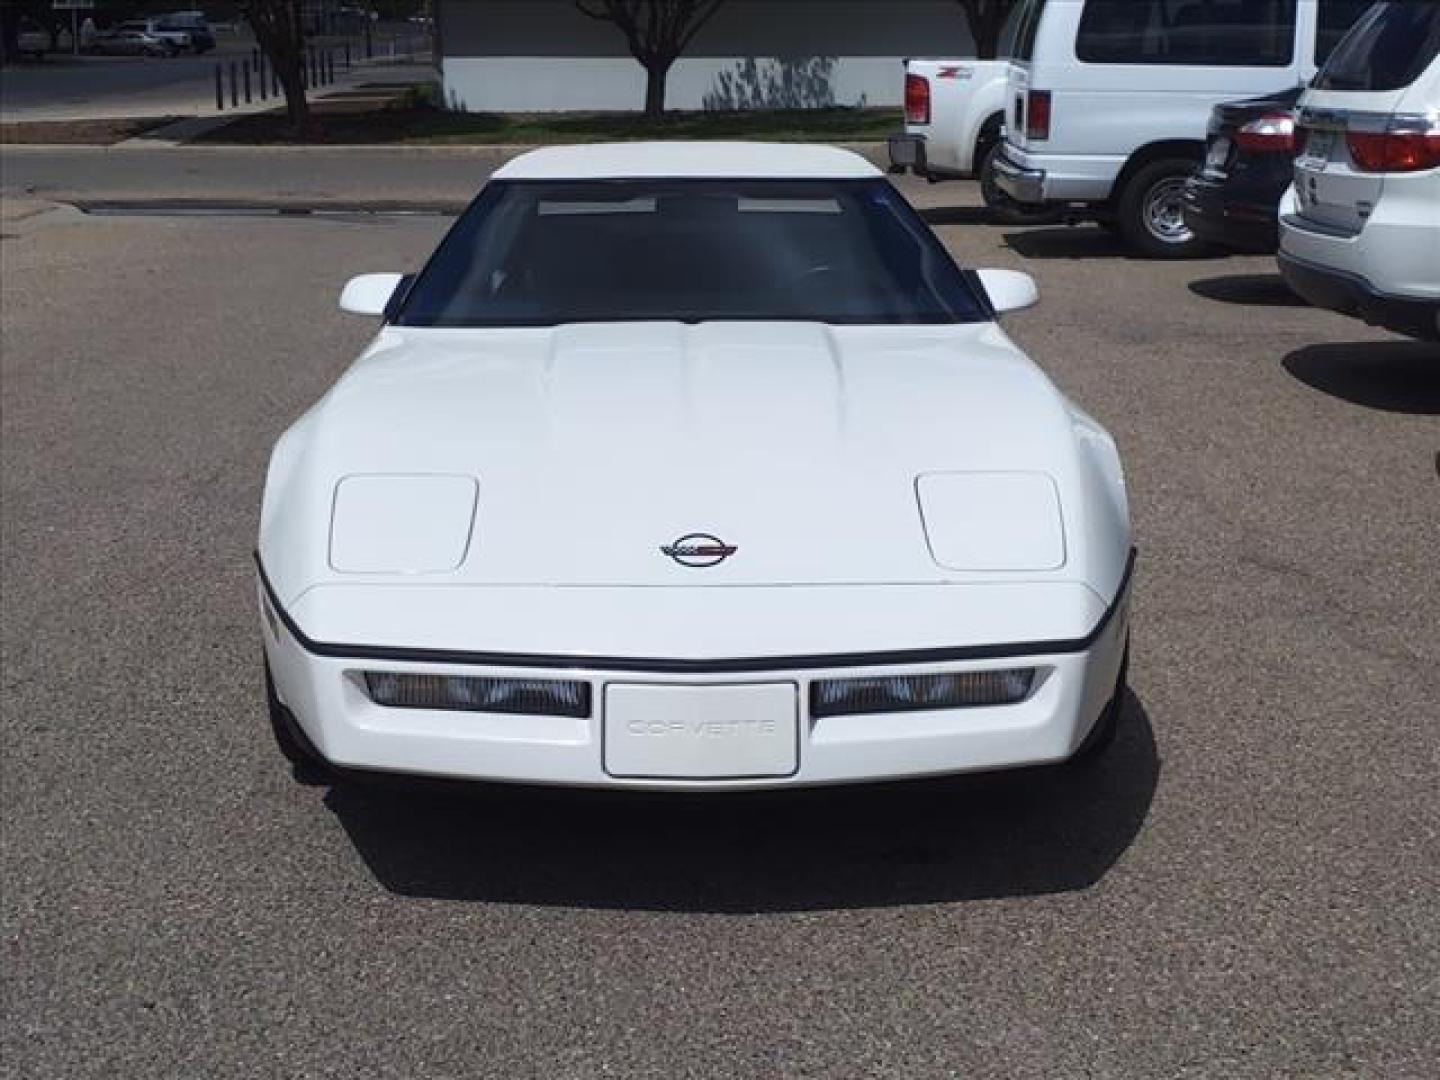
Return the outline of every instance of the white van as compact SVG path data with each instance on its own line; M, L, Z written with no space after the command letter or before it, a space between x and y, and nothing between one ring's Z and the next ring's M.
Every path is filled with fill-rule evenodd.
M1204 245L1185 224L1181 207L1185 179L1202 161L1211 108L1222 101L1259 96L1306 83L1345 30L1369 5L1369 0L1025 0L1011 69L1005 141L995 163L998 185L1012 198L1036 208L1064 208L1117 230L1134 248L1155 257L1185 257L1199 252Z
M1292 289L1311 302L1421 339L1440 340L1440 5L1431 0L1388 0L1378 3L1347 38L1300 99L1294 183L1281 201L1279 267Z

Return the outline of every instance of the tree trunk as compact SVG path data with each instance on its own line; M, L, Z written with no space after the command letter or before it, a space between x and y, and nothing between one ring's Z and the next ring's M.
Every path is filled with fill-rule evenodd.
M299 0L250 0L241 7L249 19L257 42L269 62L285 96L288 117L296 139L307 140L314 134L306 93L305 58L305 41L301 26Z
M646 67L646 83L645 116L647 120L656 121L663 119L665 111L666 88L669 64L657 64Z
M971 32L977 58L984 60L997 58L1001 36L1011 11L1018 0L959 0Z
M308 139L311 134L311 120L302 68L303 60L299 63L288 63L275 68L285 96L288 117L297 138Z
M978 33L975 40L977 60L994 60L998 51L998 34Z

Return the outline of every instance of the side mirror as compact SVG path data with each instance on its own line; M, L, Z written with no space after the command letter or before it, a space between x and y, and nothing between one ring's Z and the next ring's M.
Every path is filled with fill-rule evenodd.
M384 315L390 302L403 280L403 275L399 273L371 273L354 277L344 286L339 303L342 310L350 313L374 316Z
M1034 306L1039 300L1038 288L1033 278L1025 273L1008 269L988 268L978 270L977 275L995 311L1001 313L1020 310Z

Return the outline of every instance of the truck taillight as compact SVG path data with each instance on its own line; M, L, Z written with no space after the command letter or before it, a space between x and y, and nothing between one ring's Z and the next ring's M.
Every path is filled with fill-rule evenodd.
M905 121L911 124L929 124L931 117L931 106L930 87L928 79L914 74L907 74L905 80Z
M1424 130L1403 130L1379 132L1349 131L1345 136L1352 161L1357 171L1382 173L1398 173L1415 172L1440 167L1440 129Z
M1030 90L1028 94L1025 111L1025 130L1027 139L1036 140L1044 140L1049 138L1051 125L1051 92Z
M1236 131L1235 144L1246 150L1263 153L1294 153L1296 146L1294 117L1288 113L1276 113L1260 117L1245 124Z

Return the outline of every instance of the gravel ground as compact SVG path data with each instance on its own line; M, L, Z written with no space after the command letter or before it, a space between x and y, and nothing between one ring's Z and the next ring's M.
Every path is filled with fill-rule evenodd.
M1115 431L1127 458L1140 545L1132 687L1118 744L1097 767L781 797L696 799L380 786L336 791L294 784L265 732L249 556L268 445L341 371L372 329L334 310L339 285L352 272L415 268L447 224L441 219L101 219L22 206L3 225L3 831L4 1077L505 1076L1430 1077L1435 1067L1440 963L1438 616L1440 612L1440 352L1292 302L1263 257L1160 264L1128 260L1100 231L989 227L958 188L911 188L966 262L1024 268L1039 278L1043 303L1008 326L1064 389Z

